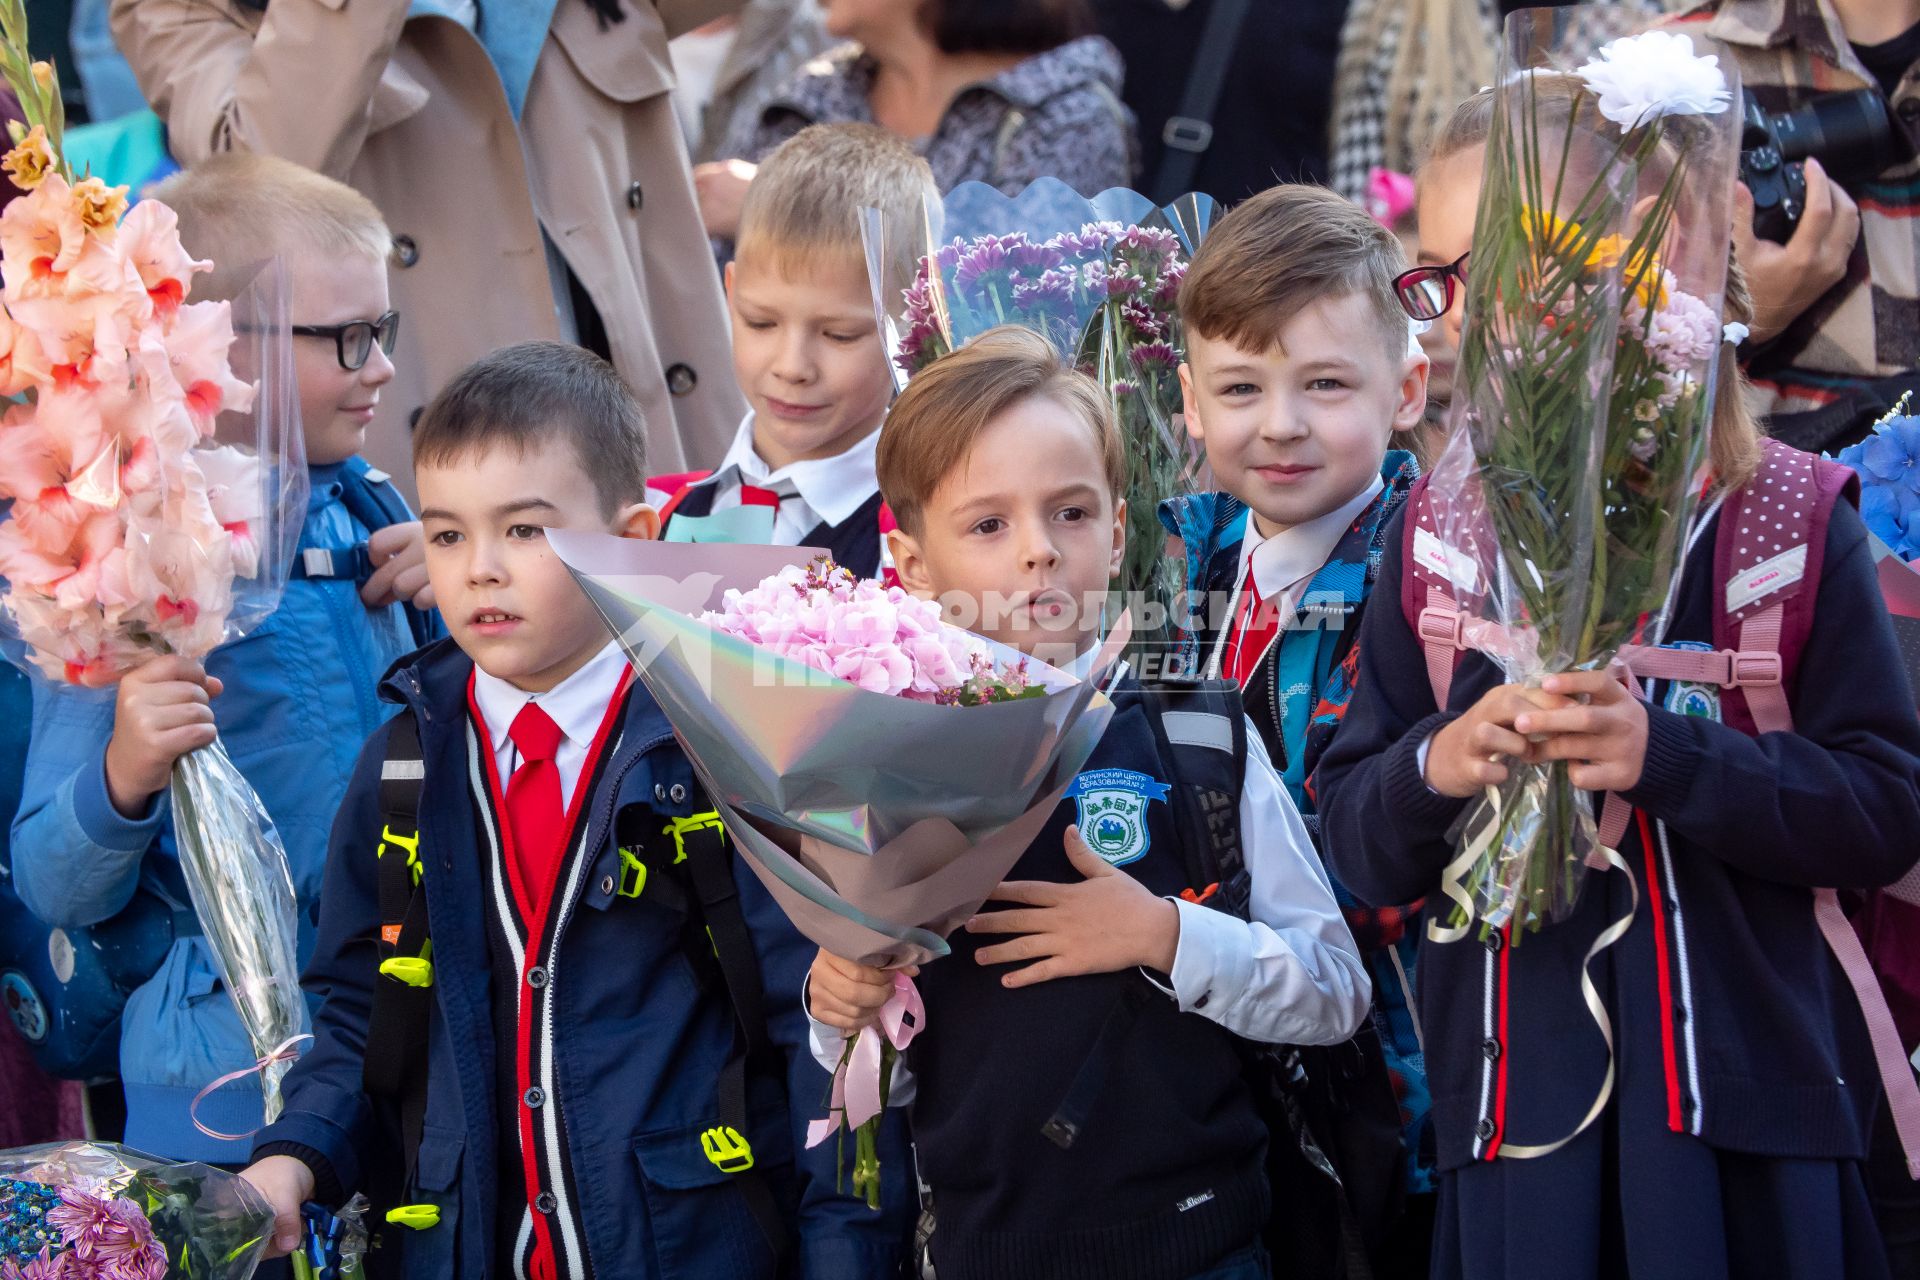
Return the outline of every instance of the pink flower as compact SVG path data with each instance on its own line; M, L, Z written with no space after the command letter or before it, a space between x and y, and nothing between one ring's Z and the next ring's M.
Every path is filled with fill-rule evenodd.
M172 319L188 295L193 274L212 270L212 262L193 260L180 243L175 212L157 200L145 200L134 206L120 225L120 242L123 254L139 276L157 314L164 322Z
M233 339L229 304L222 302L203 302L181 306L165 342L175 381L185 395L189 411L203 434L210 433L215 416L223 410L243 411L251 405L254 387L233 377L227 358Z
M30 1260L23 1267L11 1258L0 1262L0 1277L4 1280L66 1280L74 1274L67 1263L67 1254L53 1255L50 1246L44 1246L37 1257Z

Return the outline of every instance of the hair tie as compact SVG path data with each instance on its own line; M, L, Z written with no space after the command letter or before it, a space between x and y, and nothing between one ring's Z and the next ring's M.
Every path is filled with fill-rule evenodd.
M1742 323L1735 321L1726 323L1723 327L1723 340L1728 344L1738 346L1744 343L1750 333L1749 327Z

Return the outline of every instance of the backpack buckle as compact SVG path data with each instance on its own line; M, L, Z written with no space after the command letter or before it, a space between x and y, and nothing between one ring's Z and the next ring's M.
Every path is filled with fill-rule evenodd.
M621 845L618 850L620 861L620 872L617 896L637 899L644 891L648 878L648 867L632 849Z
M701 1136L702 1150L707 1159L723 1172L731 1174L743 1173L755 1166L751 1143L735 1128L723 1125L706 1129Z
M421 880L422 870L418 857L420 837L416 829L409 837L393 833L390 825L383 824L381 841L376 850L376 858L383 858L390 846L405 852L413 883L417 886Z
M1454 649L1463 650L1469 647L1465 637L1466 616L1457 610L1428 605L1419 614L1416 627L1417 635L1422 642L1434 642L1448 644Z
M425 957L396 956L381 962L377 972L412 987L423 988L432 986L432 962Z
M1783 681L1783 658L1776 652L1733 651L1727 653L1729 677L1725 684L1732 688L1779 686Z
M711 829L720 832L724 837L725 827L716 811L707 811L683 817L670 818L664 831L673 837L676 852L674 862L676 866L687 859L686 838L689 834L703 830Z
M425 1230L437 1226L440 1220L440 1208L435 1204L405 1204L390 1210L385 1216L386 1222L413 1230Z

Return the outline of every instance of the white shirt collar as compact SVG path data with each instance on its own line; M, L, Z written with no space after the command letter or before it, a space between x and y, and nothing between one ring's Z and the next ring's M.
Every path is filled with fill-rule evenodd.
M527 702L536 700L571 743L584 749L590 748L626 666L626 657L617 642L612 642L554 688L536 695L523 690L476 667L474 693L494 752L503 751L511 725Z
M753 442L754 414L750 411L743 419L726 457L707 483L725 483L737 472L741 483L774 490L782 480L789 482L800 499L828 525L836 526L846 521L877 490L877 428L844 452L830 457L795 462L775 471L757 454Z
M1368 486L1343 506L1314 519L1289 528L1269 537L1260 534L1253 513L1249 512L1243 544L1242 580L1249 564L1261 600L1274 601L1303 582L1323 566L1346 531L1385 486L1377 474Z

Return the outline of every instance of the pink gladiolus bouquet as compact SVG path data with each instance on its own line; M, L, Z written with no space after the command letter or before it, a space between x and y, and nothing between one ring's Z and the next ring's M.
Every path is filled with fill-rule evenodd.
M63 119L51 67L28 61L22 0L0 0L0 68L29 118L0 164L22 191L0 218L0 394L13 400L0 419L0 609L26 651L7 655L62 685L104 686L158 654L200 658L273 612L284 578L306 502L306 474L294 422L281 281L270 269L237 301L188 301L194 276L213 268L185 252L172 209L150 199L128 211L126 188L74 176L57 153ZM293 890L284 851L258 798L217 742L175 762L170 796L179 858L212 954L261 1059L268 1119L278 1114L278 1081L307 1016L298 988ZM235 353L250 360L258 382L237 376L229 360ZM261 313L236 327L235 307Z
M177 1276L205 1280L246 1280L265 1250L274 1215L262 1196L238 1176L202 1165L161 1162L113 1145L75 1142L0 1153L0 1280L168 1280Z
M700 620L719 630L872 692L943 705L975 705L1027 696L1030 689L1024 662L996 668L986 647L968 633L944 623L938 604L857 576L821 555L807 566L791 566L747 591L727 590L720 610L705 613Z

